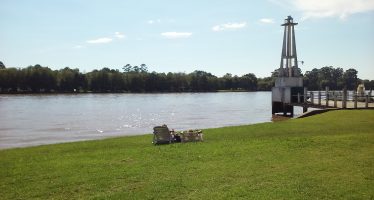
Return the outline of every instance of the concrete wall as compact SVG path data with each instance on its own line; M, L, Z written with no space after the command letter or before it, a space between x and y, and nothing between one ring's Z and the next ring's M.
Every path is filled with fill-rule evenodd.
M303 87L303 81L302 77L277 77L275 81L275 87Z
M272 102L276 102L291 103L291 88L289 87L273 87L272 90Z

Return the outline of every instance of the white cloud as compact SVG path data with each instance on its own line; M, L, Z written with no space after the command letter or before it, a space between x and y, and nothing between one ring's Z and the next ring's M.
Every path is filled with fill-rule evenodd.
M113 41L113 39L108 37L102 37L104 38L100 38L86 41L87 43L94 44L102 44L109 43Z
M274 19L268 18L263 18L258 21L264 24L273 24L274 23Z
M188 38L193 35L192 34L191 32L165 32L160 34L162 35L162 36L169 39L175 39L184 38Z
M340 19L344 19L353 14L374 11L374 0L283 0L284 3L293 5L297 10L303 11L303 19L316 18L335 17L339 17Z
M126 37L123 33L119 32L115 32L114 35L113 35L109 37L103 37L95 39L85 41L87 42L85 43L94 44L105 44L113 42L113 40L118 39L118 40L123 39ZM85 46L77 45L73 48L81 48Z
M121 39L125 38L125 35L119 32L115 32L115 37L119 39Z
M242 22L240 23L228 23L214 26L213 28L212 26L212 30L217 32L217 31L234 30L241 29L247 26L246 22Z

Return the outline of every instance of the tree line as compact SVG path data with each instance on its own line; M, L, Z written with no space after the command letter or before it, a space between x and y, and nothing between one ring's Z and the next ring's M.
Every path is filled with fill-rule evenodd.
M308 88L310 90L323 90L327 86L331 90L340 90L346 88L349 90L356 90L358 84L364 83L366 89L374 89L374 80L362 80L357 77L358 72L356 69L350 68L344 71L343 68L335 68L331 66L327 67L328 66L318 69L315 68L310 71L306 71L303 77L304 83Z
M146 65L134 66L128 64L123 67L123 72L117 70L106 68L85 73L80 72L79 69L72 69L68 67L58 70L53 70L48 67L44 67L40 65L36 65L21 69L15 68L5 68L0 69L0 92L5 93L30 92L34 93L43 92L202 92L222 90L235 90L239 89L253 91L257 90L257 79L255 75L250 73L240 77L227 74L223 77L219 78L208 72L197 70L189 74L183 73L168 73L148 72Z
M335 68L332 66L327 66L319 69L314 67L311 71L307 71L303 74L301 71L299 72L303 78L304 87L307 87L309 91L325 90L326 87L329 87L330 90L341 90L345 88L349 90L356 90L358 84L364 84L367 90L371 90L369 89L374 89L374 80L361 79L357 77L358 72L355 68L350 68L344 71L344 69L339 67ZM278 77L278 71L274 70L269 77L262 78L258 79L258 87L262 90L270 90L274 85L275 78Z
M197 70L191 73L167 73L149 72L147 66L144 64L133 66L128 64L123 67L123 71L106 68L85 73L80 72L79 69L72 69L68 67L59 70L55 70L39 65L30 66L25 68L7 68L0 62L0 93L44 93L55 92L59 93L72 92L179 92L206 92L224 90L263 91L269 91L274 85L275 78L278 76L277 70L272 72L271 76L263 78L257 78L255 74L249 73L242 76L238 76L228 73L221 77L218 77L208 72ZM323 67L323 68L305 72L303 76L305 86L310 90L323 90L327 85L332 90L337 90L345 87L349 89L355 89L359 83L364 82L367 89L374 88L374 81L364 80L357 79L357 70L353 69L349 69L345 71L341 68Z

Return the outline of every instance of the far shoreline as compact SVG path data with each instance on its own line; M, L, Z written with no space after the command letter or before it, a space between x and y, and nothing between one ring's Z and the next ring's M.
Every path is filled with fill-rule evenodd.
M77 94L171 94L182 93L180 94L187 93L185 94L192 93L228 93L233 92L231 93L244 92L272 92L269 90L270 91L264 90L255 91L249 90L218 90L214 91L195 91L169 92L128 92L124 91L118 92L95 92L91 91L83 92L0 92L0 95L36 95L40 94L41 95L66 94L72 94L70 95Z

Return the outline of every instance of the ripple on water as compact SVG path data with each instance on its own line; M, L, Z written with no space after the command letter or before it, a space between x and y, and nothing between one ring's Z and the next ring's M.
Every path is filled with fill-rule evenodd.
M271 92L256 92L244 93L202 93L168 94L91 94L69 95L0 95L0 148L7 148L73 141L93 139L115 136L151 133L153 126L165 124L177 130L229 126L270 121L271 117Z

